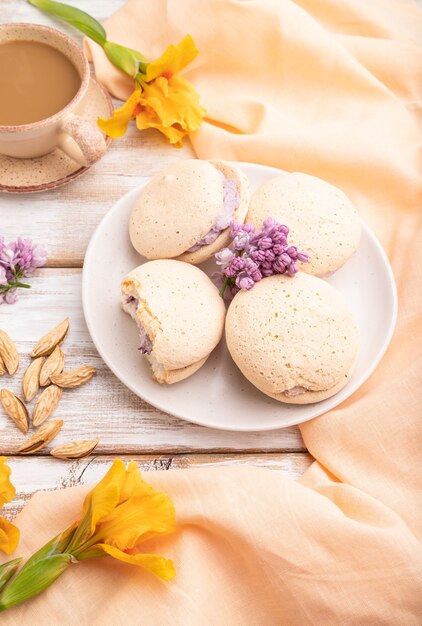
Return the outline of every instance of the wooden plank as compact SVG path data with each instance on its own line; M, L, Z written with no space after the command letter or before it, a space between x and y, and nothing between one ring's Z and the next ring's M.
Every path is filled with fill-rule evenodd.
M41 490L65 488L81 484L94 483L101 479L109 467L114 457L110 456L93 456L71 462L58 460L51 457L35 458L9 457L8 462L12 470L12 479L17 491L14 501L2 507L2 514L11 519L18 513L34 492ZM125 460L134 459L138 462L142 472L159 471L204 467L250 465L269 469L281 473L287 477L294 480L298 479L310 465L313 458L307 453L236 454L167 455L163 456L151 455L133 455L129 457L119 456Z
M19 393L23 372L29 361L28 355L38 338L67 316L71 318L71 329L63 348L66 354L66 367L71 368L83 364L92 364L98 368L98 375L87 384L77 389L65 391L54 416L65 420L65 425L54 444L77 439L101 438L97 453L107 454L128 453L171 453L193 451L304 451L304 446L298 427L258 433L241 433L220 431L197 426L165 414L149 405L129 391L109 370L97 353L88 333L84 320L81 303L81 271L76 269L44 269L31 279L32 289L24 291L15 305L2 305L0 326L8 332L17 345L22 358L18 374L12 378L5 376L0 379L0 385ZM25 438L9 419L0 409L0 454L13 454ZM29 406L33 408L34 400Z

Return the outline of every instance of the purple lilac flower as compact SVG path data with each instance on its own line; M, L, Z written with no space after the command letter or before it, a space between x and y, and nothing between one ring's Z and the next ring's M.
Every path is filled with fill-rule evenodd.
M234 238L232 243L234 250L239 251L248 250L250 240L250 236L247 232L240 231Z
M4 267L0 265L0 285L7 285L8 281L6 274L6 271Z
M12 304L16 302L17 300L17 288L12 288L14 289L9 289L4 295L4 301L8 304Z
M236 277L235 282L236 286L238 286L240 290L241 289L249 290L250 289L255 285L254 281L252 277L248 275L249 274L245 271L241 271Z
M17 289L15 288L13 289L8 289L8 290L4 292L0 292L0 304L4 303L4 302L8 304L13 304L17 299Z
M235 256L225 270L224 273L226 277L233 278L240 272L244 270L246 262L245 258L239 256Z
M10 304L15 302L17 298L17 288L28 288L31 286L22 282L22 278L32 275L35 269L44 266L47 260L46 251L42 246L33 244L32 240L28 239L20 238L13 242L5 243L4 237L0 237L0 303L5 302Z
M221 266L224 269L228 266L235 256L234 252L232 251L228 248L225 248L215 254L215 256L216 264Z
M32 274L34 270L45 265L47 258L46 251L42 246L36 245L29 239L23 239L19 237L16 241L12 243L8 246L11 251L13 251L13 265L18 268L22 272L22 276L28 276Z
M249 254L250 258L254 260L255 262L259 264L263 263L266 259L266 256L265 251L252 247L249 252Z
M298 262L304 263L308 261L308 254L298 250L296 246L289 245L288 240L289 228L285 225L279 223L272 218L268 218L264 221L262 230L257 232L252 225L232 222L230 229L230 234L232 241L230 248L225 248L215 255L217 264L221 266L222 283L221 294L227 296L226 288L229 287L229 293L231 297L240 289L251 289L255 283L268 276L285 273L292 276L299 271Z
M255 261L250 258L247 258L245 262L245 270L247 273L252 279L254 283L259 282L262 278L262 274L260 270L259 266Z
M257 241L257 245L258 249L263 250L268 250L272 248L274 244L274 243L271 237L267 236L263 236Z
M251 234L255 232L255 227L251 224L243 224L233 221L230 225L230 237L233 239L241 231L246 233Z
M234 250L239 251L248 251L249 247L249 243L252 236L255 231L254 227L249 224L239 224L235 222L231 222L230 236L232 239L232 246Z

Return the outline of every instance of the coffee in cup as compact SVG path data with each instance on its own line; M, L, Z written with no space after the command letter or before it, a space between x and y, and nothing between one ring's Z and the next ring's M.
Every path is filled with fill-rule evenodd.
M19 125L32 123L48 118L63 109L74 97L80 88L81 80L75 66L63 53L46 43L28 40L16 40L0 43L0 125Z
M90 75L88 62L80 46L66 35L55 29L37 24L12 23L0 25L0 153L17 158L28 158L39 157L59 148L76 161L84 165L92 164L106 151L106 142L99 128L93 123L76 114L89 85Z

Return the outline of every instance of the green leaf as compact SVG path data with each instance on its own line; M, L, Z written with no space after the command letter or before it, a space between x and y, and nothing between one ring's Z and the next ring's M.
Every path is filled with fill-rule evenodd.
M56 536L31 556L26 562L24 566L25 568L46 558L55 555L67 552L67 548L77 526L75 525L67 529L67 530Z
M119 69L129 76L133 78L140 72L145 74L146 70L146 66L145 57L135 50L120 45L112 42L106 41L103 46L105 52L110 61Z
M46 589L60 577L72 561L72 555L66 553L64 554L54 554L34 561L30 559L15 577L3 590L0 594L0 612L19 604L37 595Z
M2 589L17 570L22 559L23 558L17 558L10 561L0 566L0 590Z
M102 25L95 19L85 12L69 5L51 0L28 0L29 3L38 8L62 19L73 26L103 47L106 40L106 33Z
M3 573L6 578L7 574L6 566L12 567L12 563L16 563L15 567L3 584L3 589L0 594L0 612L18 604L42 592L54 582L67 568L74 558L71 554L66 551L76 528L76 524L55 537L32 555L12 581L6 587L5 584L11 577L16 570L21 559L11 561L0 568L0 590ZM1 568L5 568L4 573Z

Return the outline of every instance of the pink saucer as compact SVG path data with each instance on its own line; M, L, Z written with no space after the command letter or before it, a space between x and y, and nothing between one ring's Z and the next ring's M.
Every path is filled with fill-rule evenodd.
M0 191L10 193L22 193L39 192L59 187L68 183L82 175L93 166L82 166L71 159L60 150L60 148L42 157L30 159L19 159L0 155ZM81 116L93 121L99 117L108 118L113 110L112 102L108 93L92 76L87 92L77 112ZM107 138L107 146L111 140Z

